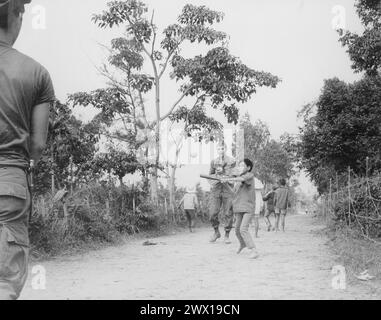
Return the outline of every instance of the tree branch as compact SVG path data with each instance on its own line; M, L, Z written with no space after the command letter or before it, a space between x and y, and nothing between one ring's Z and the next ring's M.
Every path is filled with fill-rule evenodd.
M181 96L173 105L169 111L162 117L161 117L160 121L162 121L164 120L172 114L174 110L184 98L188 93L191 90L192 86L190 86Z
M176 50L172 50L169 54L168 52L168 55L161 71L160 70L159 79L163 76L163 75L167 67L169 61L172 55L175 51Z
M163 66L163 68L160 72L159 77L160 78L162 77L167 67L169 61L171 57L179 47L184 40L185 39L181 39L177 44L178 45L169 52L165 62Z
M155 28L153 24L154 16L155 11L153 9L151 20L151 27L153 31L153 39L152 44L151 53L153 56L154 52L155 45L157 34Z

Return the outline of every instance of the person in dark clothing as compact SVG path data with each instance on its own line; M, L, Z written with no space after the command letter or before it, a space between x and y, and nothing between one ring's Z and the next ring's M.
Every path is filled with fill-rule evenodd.
M277 191L277 186L273 186L271 191L269 191L263 198L263 202L264 200L267 204L267 209L265 215L265 221L268 229L266 230L270 231L272 229L274 232L275 228L272 228L271 222L269 218L271 214L275 214L274 215L276 219L275 212L274 200L275 194L276 189Z
M18 298L26 281L29 249L29 239L28 232L32 201L30 190L29 170L32 163L37 164L46 143L51 103L55 100L54 91L50 76L46 69L37 62L14 49L13 46L19 34L25 9L24 5L31 2L31 0L0 0L0 300L13 300Z
M281 220L282 231L285 232L285 219L287 212L287 210L290 206L289 190L286 185L286 180L284 179L280 179L279 183L279 187L275 192L274 202L275 206L276 222L276 231L279 231L279 222L280 218Z

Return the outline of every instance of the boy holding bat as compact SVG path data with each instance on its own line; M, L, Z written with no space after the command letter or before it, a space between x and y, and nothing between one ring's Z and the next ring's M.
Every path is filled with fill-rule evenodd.
M240 175L236 178L232 177L221 178L221 183L236 182L237 184L234 190L233 207L234 214L236 215L236 222L235 229L236 235L240 243L240 246L237 252L239 254L243 249L247 248L250 252L249 257L255 260L259 256L254 242L249 232L249 226L251 221L255 214L255 206L256 202L255 193L255 185L254 174L252 173L253 165L252 161L248 159L244 159L239 166Z

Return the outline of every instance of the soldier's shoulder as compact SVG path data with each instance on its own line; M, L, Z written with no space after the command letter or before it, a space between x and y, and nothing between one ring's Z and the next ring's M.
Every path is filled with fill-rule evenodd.
M47 69L40 63L33 58L15 49L14 49L13 53L15 58L25 71L30 71L44 73L48 73Z

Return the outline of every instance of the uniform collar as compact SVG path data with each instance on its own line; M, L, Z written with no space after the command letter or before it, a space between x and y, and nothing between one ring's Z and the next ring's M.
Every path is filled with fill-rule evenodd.
M12 46L8 43L4 41L0 40L0 47L12 48L10 47Z

